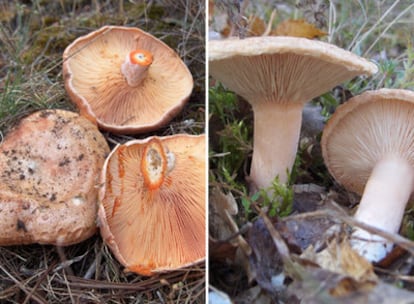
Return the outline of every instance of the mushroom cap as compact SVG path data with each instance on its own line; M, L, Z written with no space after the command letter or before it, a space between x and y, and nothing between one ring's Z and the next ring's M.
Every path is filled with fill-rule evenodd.
M182 134L163 137L150 137L144 140L133 140L116 147L107 158L102 174L101 180L104 185L100 191L99 224L103 238L119 262L125 266L126 270L146 275L177 269L199 262L205 258L205 212L206 176L205 135L194 136Z
M23 119L17 127L8 133L0 147L0 245L11 245L35 243L47 244L66 245L77 243L86 239L96 232L96 222L98 191L97 186L102 167L109 149L105 139L94 124L75 113L62 110L44 110L35 113Z
M140 29L117 26L105 26L100 29L78 38L65 49L63 56L63 75L65 82L65 87L71 99L80 109L81 113L98 124L100 128L117 133L139 133L154 130L169 122L175 115L179 113L189 98L193 87L193 78L187 67L175 52L163 42ZM153 56L153 61L147 72L146 78L136 87L130 87L121 72L121 66L128 54L137 49L149 51Z
M251 103L267 102L290 103L304 103L328 91L336 85L358 75L376 73L377 69L376 65L350 52L328 43L301 38L291 37L252 37L244 39L233 39L209 41L209 70L211 75L231 90L243 97Z
M325 127L321 141L322 151L326 166L333 177L346 188L361 195L373 169L377 162L388 156L402 157L414 167L414 92L397 89L381 89L374 91L368 91L351 99L337 108Z

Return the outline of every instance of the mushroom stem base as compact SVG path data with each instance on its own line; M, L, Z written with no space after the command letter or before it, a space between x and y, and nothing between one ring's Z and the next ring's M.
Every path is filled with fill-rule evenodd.
M302 119L302 114L303 104L280 104L269 102L257 103L253 108L254 114L254 144L250 178L255 187L259 188L265 188L269 187L274 179L278 176L280 183L287 183L289 174L293 166L295 160L299 138Z
M394 156L389 156L380 161L376 164L366 185L364 191L361 201L355 216L357 220L382 230L393 233L397 233L400 227L405 208L413 189L414 181L414 170L410 164L404 159ZM379 236L371 234L364 230L357 228L352 235L351 243L354 249L371 261L380 261L392 249L392 243Z

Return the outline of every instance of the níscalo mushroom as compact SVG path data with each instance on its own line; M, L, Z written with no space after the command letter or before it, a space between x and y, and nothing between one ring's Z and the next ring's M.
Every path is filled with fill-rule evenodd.
M189 98L193 88L193 78L187 67L175 51L155 37L137 28L117 26L105 26L77 39L66 48L63 55L63 75L65 82L65 87L71 99L79 108L82 114L98 124L100 128L121 134L132 133L141 133L154 130L168 123L174 116L180 112Z
M414 92L406 90L392 89L382 89L374 91L368 91L352 98L344 104L338 107L330 119L324 130L321 143L324 160L332 176L347 189L363 195L355 215L356 219L364 223L388 232L397 233L399 229L406 205L414 189ZM371 261L378 261L385 257L392 247L392 243L379 236L358 228L352 235L351 244L359 253Z
M250 175L254 188L266 188L270 186L272 181L278 176L280 182L286 183L296 155L300 131L303 105L308 101L328 91L338 84L361 74L374 74L377 70L376 65L352 53L327 43L303 38L285 37L253 37L244 39L232 39L213 41L209 41L209 70L211 75L222 83L228 88L244 98L251 104L254 114L253 154Z
M152 137L142 140L133 140L116 147L107 158L102 175L103 186L100 192L99 222L102 237L120 263L126 267L126 271L130 271L145 275L151 275L160 272L178 269L202 261L205 257L205 204L206 184L205 135L195 136L184 134L163 137Z

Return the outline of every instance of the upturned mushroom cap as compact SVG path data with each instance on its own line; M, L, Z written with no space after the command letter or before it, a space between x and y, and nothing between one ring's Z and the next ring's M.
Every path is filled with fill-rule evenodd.
M336 85L361 74L374 74L377 70L376 65L350 52L325 42L293 37L252 37L244 39L233 39L209 41L209 70L211 75L231 90L240 95L253 104L263 102L296 103L304 103L328 91Z
M71 99L80 109L82 114L97 122L100 128L117 133L140 133L156 129L170 121L183 107L189 98L193 87L193 80L191 74L185 64L173 50L161 41L140 29L116 26L105 26L100 29L77 39L67 47L63 55L63 74L65 82L65 87ZM137 50L142 50L135 57L130 55ZM134 63L134 58L139 60Z
M205 141L205 135L195 136L180 134L166 137L151 137L144 140L133 140L115 148L107 158L102 174L103 187L100 192L99 222L102 236L119 262L125 266L126 270L145 275L151 275L158 272L173 270L198 262L205 258Z
M361 195L375 165L386 156L394 156L402 158L414 167L414 92L395 89L381 89L374 91L368 91L352 98L347 102L337 108L334 114L325 127L321 142L323 157L329 171L336 180L349 190Z
M18 126L8 134L0 146L0 245L11 245L35 243L63 245L70 245L86 239L96 232L96 222L99 176L109 148L104 138L91 122L75 113L61 110L43 110L35 113L22 120Z
M253 153L249 179L252 193L258 188L271 188L272 181L277 177L280 183L286 183L294 162L297 150L300 133L303 104L329 90L335 86L358 75L375 73L377 69L374 64L349 52L327 43L302 38L286 37L253 37L240 40L236 39L213 41L209 42L209 73L231 90L245 98L252 106L254 117ZM268 195L273 195L271 189Z

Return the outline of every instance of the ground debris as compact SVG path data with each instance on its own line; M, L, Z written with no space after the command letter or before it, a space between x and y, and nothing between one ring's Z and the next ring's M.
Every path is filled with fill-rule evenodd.
M250 255L251 251L250 247L242 236L237 224L232 216L238 215L238 206L231 192L225 195L219 188L214 188L210 191L209 200L210 205L209 211L210 215L209 220L209 224L211 235L210 240L212 247L212 256L214 257L215 248L220 249L216 252L222 252L225 247L227 251L231 251L229 247L240 248L246 256Z
M381 280L375 273L373 265L359 255L351 248L344 232L339 229L338 220L342 221L345 215L331 211L327 212L317 211L292 216L282 219L270 220L263 212L250 231L248 240L253 252L250 260L258 285L267 292L275 303L355 303L359 304L384 303L413 303L414 293L398 288L391 284ZM320 230L318 250L309 240L318 240L318 232L307 234L302 231L307 226L323 218L333 225L324 231ZM295 241L296 236L307 240L301 244L310 244L305 249L300 246L301 242Z
M347 304L374 304L383 303L404 304L413 303L414 293L401 289L389 284L379 281L375 283L367 284L361 284L351 277L326 270L322 268L309 268L303 280L294 281L288 288L289 294L294 295L301 299L301 303L308 304L326 304L330 303Z
M231 192L227 194L223 193L221 189L217 188L213 188L210 192L209 197L209 229L210 233L209 240L209 246L210 268L214 268L213 264L219 264L222 272L219 276L221 281L227 281L226 285L231 286L233 281L237 279L241 273L238 271L233 271L234 267L242 269L247 276L250 283L253 279L254 275L251 271L248 257L251 253L250 246L243 237L242 233L250 227L250 223L240 229L239 228L233 217L238 214L238 209L237 204ZM224 264L228 267L222 267Z
M249 258L251 268L256 280L261 287L277 297L275 298L284 297L286 279L285 270L283 259L274 245L274 242L262 217L254 223L252 228L249 232L248 241L252 249L253 253ZM286 244L290 254L301 254L304 250L310 246L313 248L318 247L323 248L335 232L337 227L333 221L326 218L310 217L307 219L297 219L294 217L288 217L284 219L274 219L272 223L276 231L280 234L281 238ZM305 264L310 264L306 260Z

